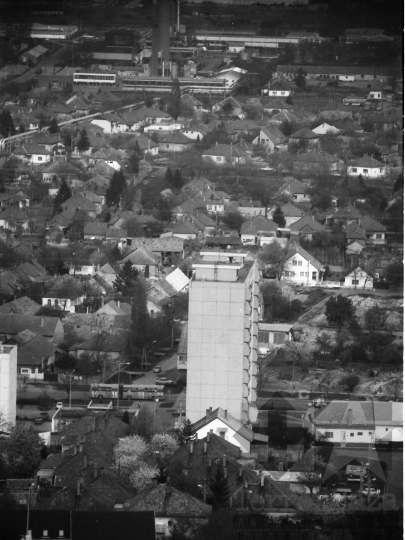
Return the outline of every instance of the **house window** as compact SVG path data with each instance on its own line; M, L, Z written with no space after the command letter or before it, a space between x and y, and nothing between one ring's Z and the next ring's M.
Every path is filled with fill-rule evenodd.
M297 266L298 264L299 263L295 260L293 260L293 266Z
M20 373L23 374L29 374L29 369L25 368L21 368Z
M221 161L221 157L217 157L215 158L217 161Z
M304 272L300 272L300 277L304 277Z
M34 367L32 370L31 368L31 374L35 374L36 371Z
M258 339L259 343L269 343L269 332L265 331L259 331L258 334Z
M376 238L379 239L381 239L382 238L382 234L376 234Z
M363 432L357 432L358 437L359 436L363 435Z
M353 437L354 435L354 433L350 433L350 437Z
M358 285L359 284L359 280L352 280L352 285Z
M166 148L168 149L169 148L169 144L166 144Z
M357 172L357 168L352 168L352 172L356 173Z
M49 298L47 301L48 306L51 306L51 301Z
M40 161L42 161L42 156L37 156L37 160Z
M326 438L333 438L333 432L325 432L325 434L324 434Z
M219 430L219 432L218 433L221 438L225 439L225 437L226 431L224 430Z
M302 261L298 261L298 266L302 266Z
M366 174L368 174L368 169L363 169L363 173Z
M281 92L281 95L285 95L285 92Z
M58 306L59 302L58 303L58 299L55 299L55 303L54 301L55 306Z
M272 341L276 344L280 344L285 343L286 339L286 334L283 332L274 332L274 341Z

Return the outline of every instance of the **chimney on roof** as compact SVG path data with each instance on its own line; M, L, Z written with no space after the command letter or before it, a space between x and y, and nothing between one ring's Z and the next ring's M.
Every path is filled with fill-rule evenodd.
M192 454L193 454L193 450L194 444L195 443L191 442L190 445L189 453Z
M118 306L120 309L120 300L118 300Z
M206 409L206 417L209 417L212 412L212 407L208 408L210 409Z
M224 410L224 416L226 420L227 418L227 410Z
M204 454L208 453L207 452L207 442L204 442Z
M264 475L262 471L261 470L260 479L260 486L263 487L264 485Z
M223 464L223 467L226 467L227 460L225 455L224 455L222 460Z
M347 423L350 427L352 425L353 419L353 412L351 408L347 410Z
M243 471L242 467L240 467L238 472L238 476L241 477L242 477L242 471Z
M44 317L41 317L41 327L45 326L44 325Z
M210 439L210 432L208 432L206 437L207 441L208 443Z

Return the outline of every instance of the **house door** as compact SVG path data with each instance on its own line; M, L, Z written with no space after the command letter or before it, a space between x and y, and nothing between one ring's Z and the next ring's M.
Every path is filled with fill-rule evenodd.
M346 433L345 431L341 431L341 441L342 445L346 443Z
M312 280L316 280L317 278L317 272L312 272Z

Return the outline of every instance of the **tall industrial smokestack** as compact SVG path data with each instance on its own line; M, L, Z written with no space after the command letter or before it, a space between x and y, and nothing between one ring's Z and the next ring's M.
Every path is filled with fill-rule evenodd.
M152 47L151 70L151 76L158 76L158 67L160 62L168 67L170 60L170 35L171 13L171 4L172 0L157 0L157 19L152 30ZM158 58L160 53L160 59Z

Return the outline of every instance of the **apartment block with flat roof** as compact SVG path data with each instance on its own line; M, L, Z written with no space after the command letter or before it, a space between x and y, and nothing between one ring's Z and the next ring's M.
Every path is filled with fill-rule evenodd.
M256 388L259 305L259 276L256 261L246 261L242 254L233 254L229 257L211 252L202 255L203 259L193 266L194 272L189 291L189 311L187 357L187 392L186 405L187 417L194 422L205 416L207 409L220 407L244 423L255 422L257 415L256 402Z

